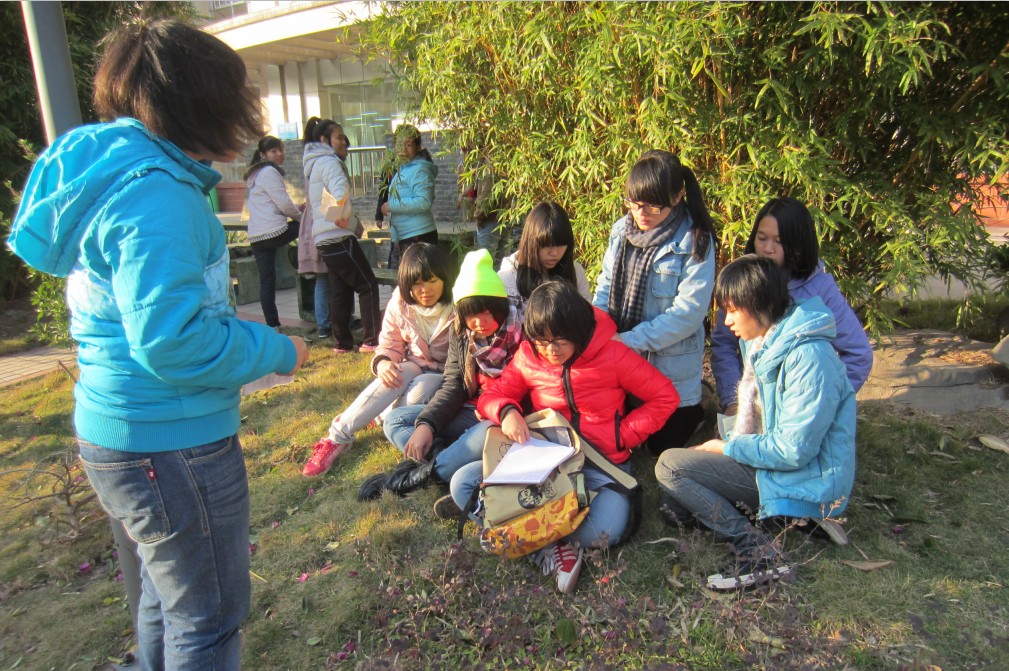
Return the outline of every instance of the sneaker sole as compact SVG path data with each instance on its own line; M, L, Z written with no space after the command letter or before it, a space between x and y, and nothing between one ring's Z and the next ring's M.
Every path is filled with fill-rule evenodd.
M779 566L771 570L738 576L715 574L707 577L707 588L718 591L731 591L776 581L782 577L791 573L791 566Z

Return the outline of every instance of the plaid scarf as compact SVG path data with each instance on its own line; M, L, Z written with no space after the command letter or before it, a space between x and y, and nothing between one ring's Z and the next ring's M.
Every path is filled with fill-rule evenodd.
M471 397L476 396L478 392L478 372L494 379L499 376L520 344L522 336L522 323L514 304L510 304L508 317L495 334L488 339L480 339L469 333L467 354L464 367L464 381Z
M737 413L733 431L734 435L755 434L763 434L762 421L762 407L758 393L756 377L752 361L776 328L775 324L762 336L758 337L747 343L752 355L745 357L743 371L737 390Z
M681 202L660 225L646 232L638 228L630 214L626 215L624 235L620 239L611 276L611 285L607 310L616 323L618 332L628 331L642 322L651 266L658 249L675 235L686 214L686 206Z

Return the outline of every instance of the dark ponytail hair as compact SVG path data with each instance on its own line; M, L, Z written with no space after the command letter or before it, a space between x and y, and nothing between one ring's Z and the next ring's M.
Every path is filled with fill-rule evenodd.
M700 187L692 170L682 164L675 154L662 150L648 150L633 166L625 189L626 197L630 200L665 207L673 207L673 200L682 190L685 194L685 202L692 219L693 259L700 261L705 258L714 235L714 226L706 207Z
M250 161L249 168L243 176L243 179L247 180L261 169L267 165L271 165L280 172L281 175L285 175L283 168L270 161L263 158L263 154L275 148L284 148L284 144L282 140L273 136L265 136L259 140L256 151Z
M555 279L567 281L573 285L577 284L574 257L574 237L569 217L564 208L554 202L547 201L539 204L530 212L525 221L520 239L517 257L517 286L522 297L528 298L536 287L545 281ZM541 267L539 256L540 248L566 246L565 254L554 268L549 270Z
M317 117L311 117L306 123L303 139L304 143L313 142L321 142L322 137L330 138L334 128L340 126L335 121L328 119L321 119Z

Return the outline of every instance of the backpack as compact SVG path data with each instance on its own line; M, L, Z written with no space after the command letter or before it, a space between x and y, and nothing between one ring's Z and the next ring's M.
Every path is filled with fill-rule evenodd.
M459 538L466 520L474 509L481 509L481 547L489 553L509 558L525 556L570 534L583 522L588 513L594 493L586 490L583 470L586 460L616 482L606 486L629 496L632 501L632 518L620 542L632 536L640 525L642 493L637 481L610 461L577 433L560 413L548 408L525 417L532 437L575 448L574 453L558 466L543 483L537 485L523 484L480 484L459 522ZM483 454L483 473L485 478L492 473L512 444L499 427L491 427L486 437Z

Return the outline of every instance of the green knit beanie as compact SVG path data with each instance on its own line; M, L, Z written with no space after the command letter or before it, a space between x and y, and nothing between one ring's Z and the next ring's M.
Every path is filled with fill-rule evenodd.
M459 273L453 288L453 296L454 302L458 303L461 299L473 296L486 296L507 298L506 289L502 280L494 270L492 257L486 249L480 249L475 251L467 253L461 265Z

